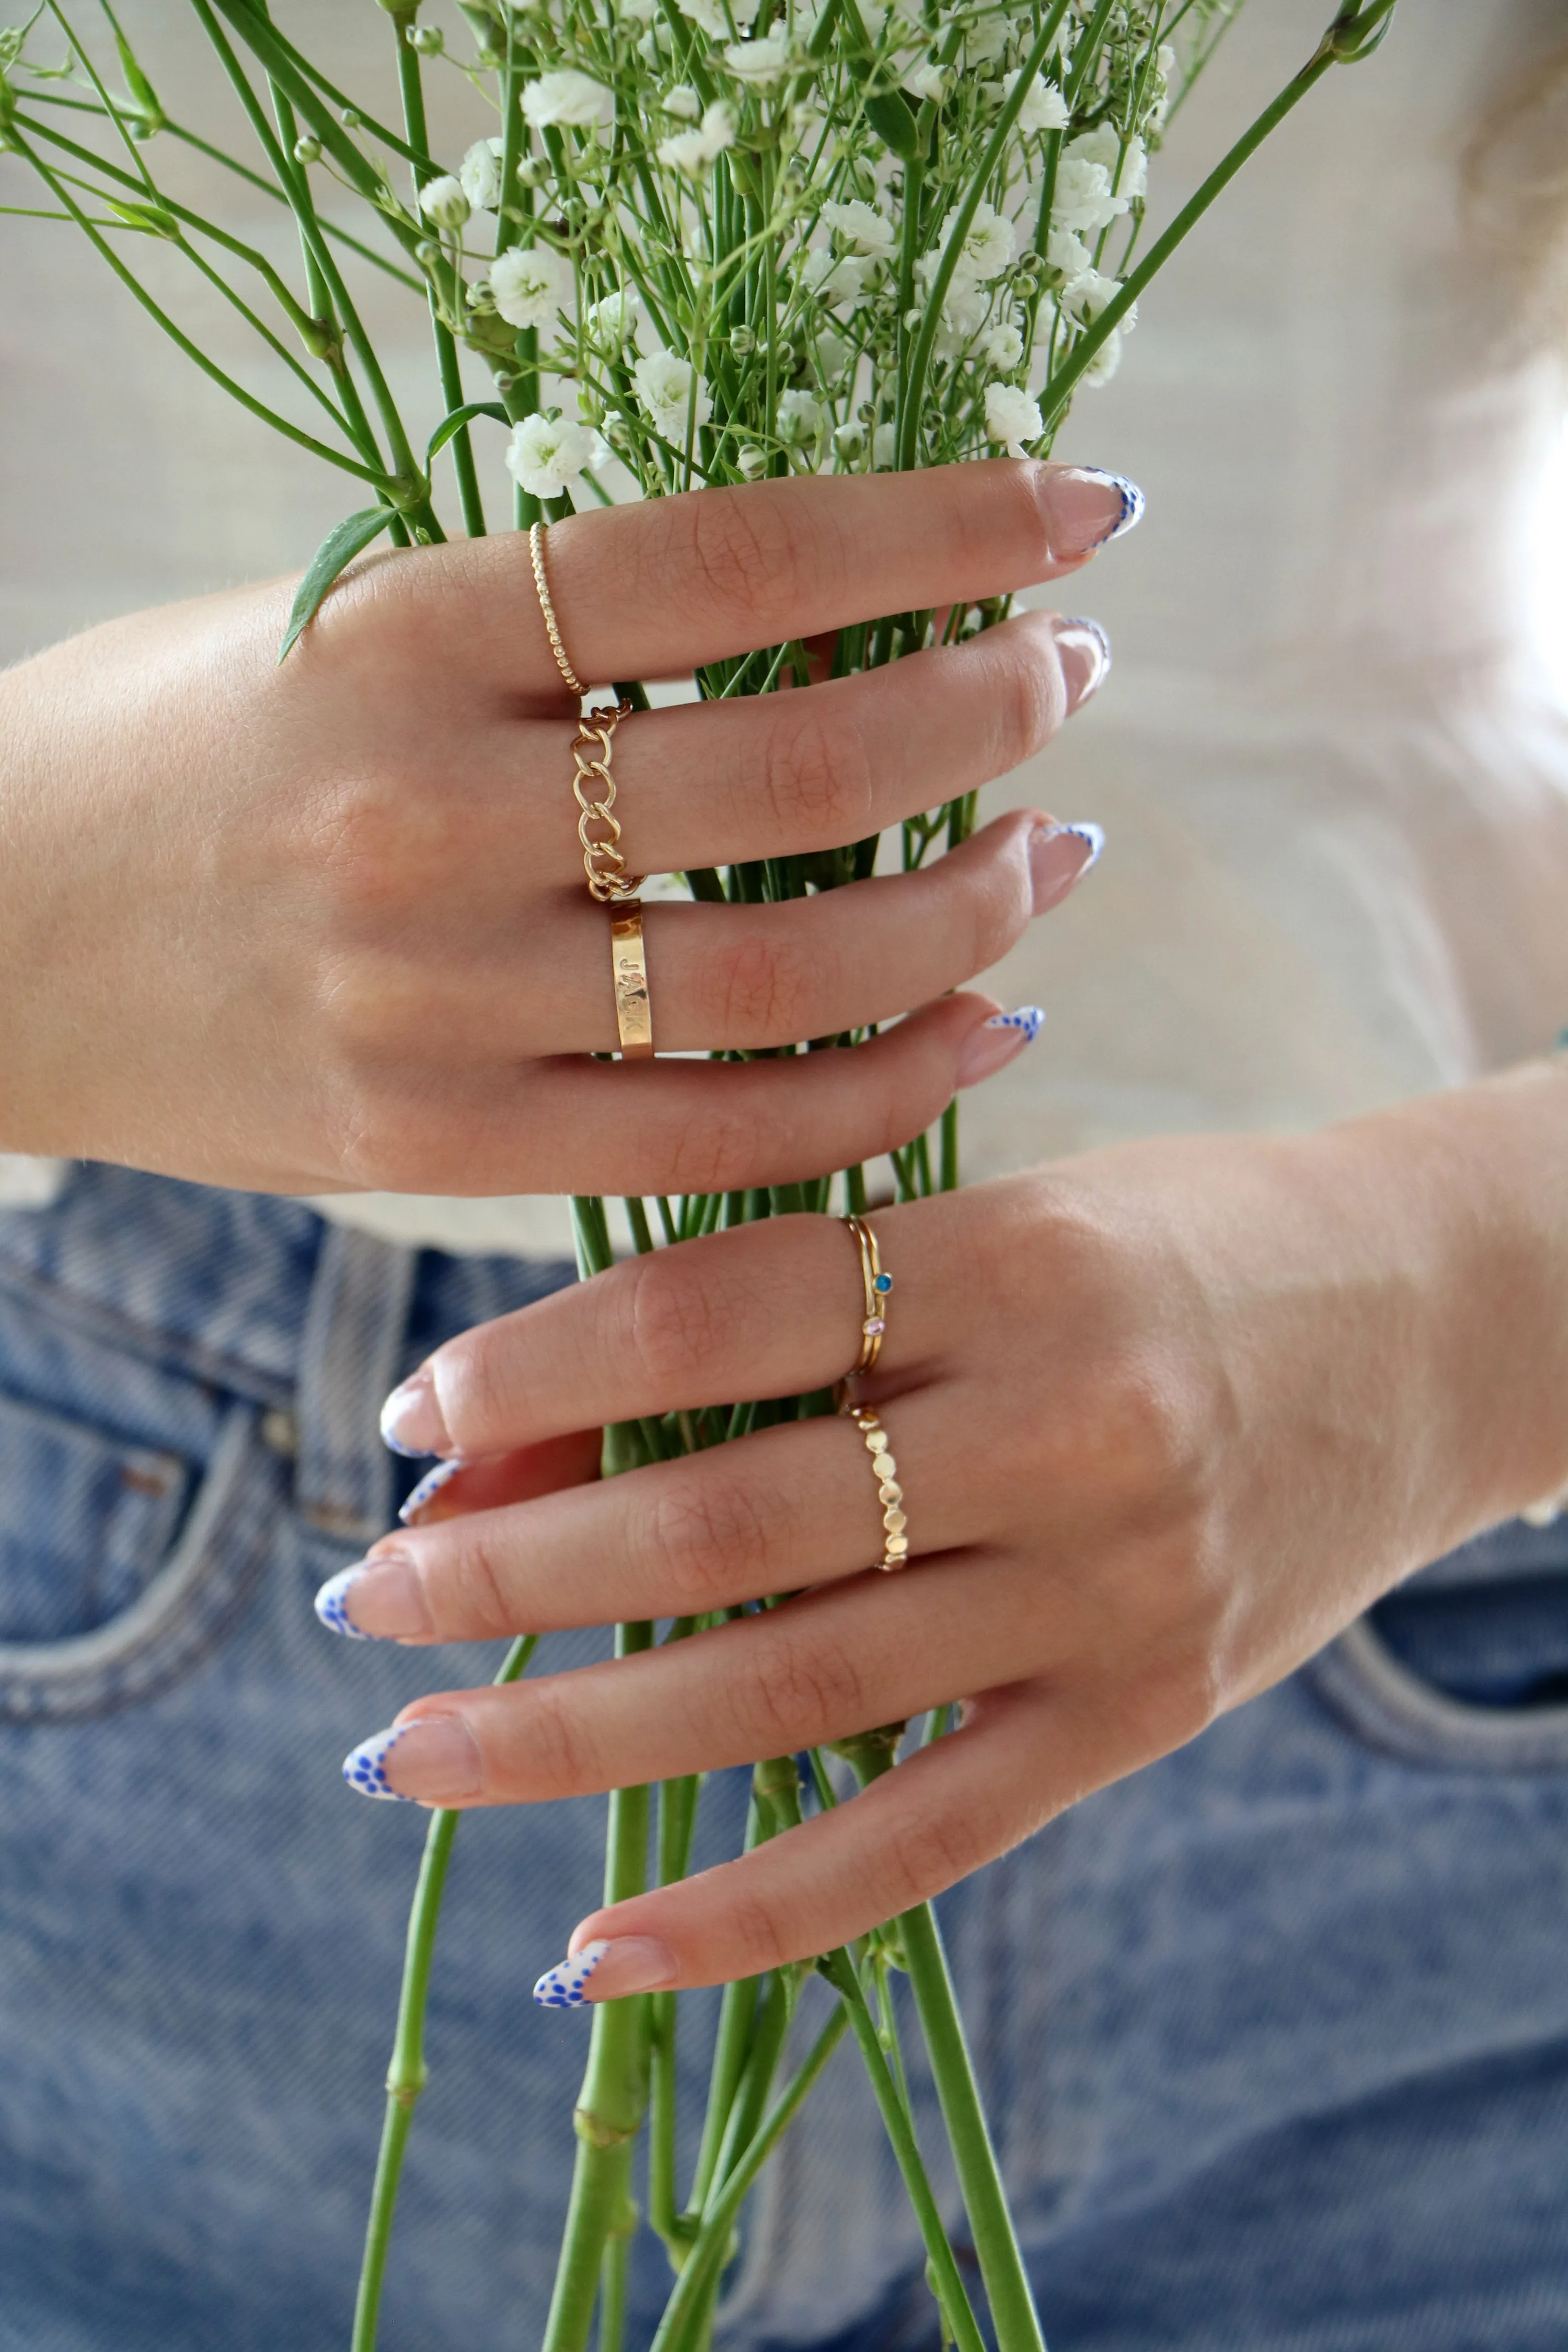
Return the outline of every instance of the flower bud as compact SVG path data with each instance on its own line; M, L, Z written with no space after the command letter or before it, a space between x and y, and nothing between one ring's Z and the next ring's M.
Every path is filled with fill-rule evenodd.
M419 54L428 56L439 55L445 47L445 35L440 27L433 25L419 25L409 27L406 37L409 44Z
M427 270L434 268L442 259L441 247L434 241L426 239L420 242L415 248L415 258L420 267Z
M756 338L752 331L742 325L732 331L730 338L731 349L736 356L743 358L750 355L756 348Z
M748 445L740 450L738 459L738 467L744 478L750 481L758 479L766 472L768 462L767 455L755 446Z
M494 294L488 278L482 278L465 287L466 302L469 311L476 314L493 312L495 309Z
M303 135L295 142L292 152L294 160L301 165L311 165L320 159L321 148L320 140L312 135Z
M355 108L348 107L343 110L341 118L343 128L350 131L356 131L363 127L363 117Z
M452 231L459 231L470 216L470 205L459 181L453 175L443 175L426 182L418 192L419 209L437 228Z

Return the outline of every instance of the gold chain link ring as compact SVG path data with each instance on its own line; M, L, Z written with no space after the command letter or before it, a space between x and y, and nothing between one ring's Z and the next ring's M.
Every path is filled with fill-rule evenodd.
M616 791L610 772L614 732L620 720L630 715L633 706L625 700L616 705L594 708L581 721L573 747L576 768L573 787L580 811L578 829L589 891L597 902L608 904L636 897L641 879L630 874L619 848L622 828L612 813ZM604 829L596 835L590 831L591 825Z

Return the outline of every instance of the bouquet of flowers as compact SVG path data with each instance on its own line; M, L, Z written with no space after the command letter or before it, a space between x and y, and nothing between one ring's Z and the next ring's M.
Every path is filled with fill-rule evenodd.
M281 651L286 656L346 565L383 533L399 546L444 539L443 508L472 536L487 530L475 436L503 430L515 528L601 502L809 471L862 472L1048 452L1075 393L1114 373L1144 289L1252 152L1324 74L1376 48L1395 0L1343 0L1310 59L1143 251L1149 161L1240 0L459 0L445 24L414 0L364 0L367 34L394 48L402 120L388 124L329 80L261 0L188 0L231 86L250 159L163 111L155 76L101 0L88 34L60 0L46 0L25 23L0 30L0 146L37 175L40 201L6 209L71 222L189 359L256 417L363 485L369 499L331 533L304 575ZM676 1995L662 1992L597 2006L576 2125L577 2158L545 2347L620 2350L637 2145L647 2125L646 2218L667 2246L674 2276L655 2352L703 2352L745 2198L844 2033L856 2040L920 2224L945 2339L981 2352L985 2340L914 2133L892 1977L908 1975L1001 2352L1043 2352L1041 2334L981 2106L934 1916L925 1905L848 1948L724 1990L697 2166L684 2200L677 2189ZM435 1812L416 1890L353 2346L371 2352L404 2150L425 2074L424 2013L456 1812ZM132 257L142 238L170 245L265 343L292 412L230 376L142 284ZM687 1872L700 1789L684 1779L608 1799L606 1901L670 1881ZM355 299L366 269L390 274L429 310L435 412L421 452L395 398ZM862 1170L759 1193L626 1203L639 1251L771 1213L866 1208ZM179 199L175 158L189 148L269 193L294 220L298 277ZM826 1394L639 1423L605 1433L606 1474L834 1408ZM759 902L803 895L871 873L875 837L820 854L684 877L696 897ZM839 634L831 664L840 677L994 626L1001 604L889 614ZM747 1842L766 1840L837 1800L833 1765L816 1752L754 1766ZM796 641L708 666L695 681L704 698L767 693L808 677L808 651ZM958 1182L952 1110L892 1160L900 1199ZM460 156L431 152L424 77L458 75L471 92L474 135ZM902 827L904 866L968 837L973 794ZM908 1726L872 1727L840 1751L861 1782L894 1768ZM574 1203L582 1272L611 1263L605 1204ZM837 1998L804 2053L789 2031L814 1966ZM618 1629L620 1654L702 1631L698 1620ZM533 1640L515 1643L498 1679L523 1672ZM912 1736L942 1738L945 1708Z

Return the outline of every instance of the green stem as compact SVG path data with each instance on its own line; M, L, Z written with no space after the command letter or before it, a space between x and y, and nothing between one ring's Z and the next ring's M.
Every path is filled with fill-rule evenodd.
M419 55L405 37L418 12L416 4L389 12L396 46L400 96L409 140L423 153L428 142ZM468 427L466 424L452 437L450 447L466 531L470 538L486 536L486 524ZM456 341L440 317L434 282L427 290L431 326L443 395L448 415L464 404L465 397ZM435 173L435 166L416 163L413 168L416 192Z
M393 2052L387 2076L387 2103L368 2221L351 2342L351 2352L374 2352L385 2264L405 2147L416 2105L429 2078L424 2053L424 2031L434 1949L451 1848L460 1812L437 1809L432 1812L407 1928L405 1962ZM517 1680L525 1670L540 1638L533 1634L515 1641L494 1680L499 1686Z
M1332 28L1315 55L1258 117L1205 181L1087 331L1077 339L1068 358L1046 385L1040 399L1045 429L1047 433L1065 410L1078 383L1094 357L1161 268L1264 141L1341 58L1335 47L1331 47Z
M686 2352L700 2338L700 2324L707 2314L710 2292L724 2266L741 2209L761 2169L816 2084L850 2020L849 2004L841 2002L822 2030L804 2063L768 2111L709 2206L679 2280L666 2306L650 2352Z

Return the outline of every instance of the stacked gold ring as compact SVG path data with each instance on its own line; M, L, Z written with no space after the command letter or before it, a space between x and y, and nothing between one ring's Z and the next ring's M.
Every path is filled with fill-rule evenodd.
M581 717L573 749L574 761L574 793L579 809L578 832L588 890L595 901L611 908L612 979L621 1055L626 1060L651 1058L654 1053L639 878L630 874L620 849L621 827L613 812L616 793L611 772L614 732L634 706L626 700L593 709ZM587 692L564 647L549 586L543 523L534 522L529 532L530 559L542 614L553 659L565 685L580 698Z
M863 1286L863 1311L860 1352L847 1377L854 1378L869 1372L877 1364L886 1329L887 1304L893 1286L892 1276L882 1269L876 1235L863 1218L852 1214L844 1220L859 1253Z

